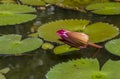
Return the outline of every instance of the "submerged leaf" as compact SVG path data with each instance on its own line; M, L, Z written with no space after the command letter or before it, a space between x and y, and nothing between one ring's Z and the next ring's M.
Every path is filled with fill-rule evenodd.
M78 50L80 50L80 49L72 47L68 45L60 45L62 46L58 46L54 48L54 54L61 54L70 52Z
M18 38L22 38L21 37L21 35L17 35L17 39L14 40L11 40L15 38L16 38L16 36L16 35L5 35L6 36L1 36L0 39L0 54L21 54L22 53L31 51L40 47L42 44L43 43L41 39L37 38L28 38L21 41L21 39L18 39ZM6 37L8 36L8 38Z
M0 79L6 79L4 75L2 74L0 74Z
M113 15L120 14L120 3L112 2L108 2L104 3L100 3L92 4L87 6L86 9L92 12L97 14L108 15Z
M93 76L97 74L95 73L100 74L98 73L99 71L99 65L97 59L76 59L78 60L74 60L70 61L55 65L54 67L50 69L50 70L46 75L47 79L98 79L98 78L96 78ZM99 79L103 79L104 78L100 78Z
M19 24L25 22L30 21L36 18L36 15L30 14L28 14L26 13L35 12L35 9L34 8L23 5L11 4L0 4L0 26L5 25L10 25Z
M1 69L0 72L0 73L5 74L9 72L10 70L10 68L3 68L5 69ZM0 79L1 79L1 78L0 77Z
M69 19L67 20L59 20L57 21L44 24L38 28L38 32L39 36L43 38L48 41L60 43L62 42L58 41L59 37L57 36L56 31L61 30L59 29L63 29L77 32L84 32L84 33L89 35L90 37L90 41L94 42L96 43L105 41L114 37L119 34L119 30L118 28L113 26L113 25L106 23L104 23L100 22L89 25L87 25L91 22L87 20L75 20Z
M116 55L119 55L120 57L120 39L116 39L112 40L108 42L105 44L105 48L110 52Z

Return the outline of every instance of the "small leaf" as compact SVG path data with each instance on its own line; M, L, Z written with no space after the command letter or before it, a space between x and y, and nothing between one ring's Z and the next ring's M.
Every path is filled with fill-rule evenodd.
M54 54L61 54L70 52L78 50L80 50L80 49L72 47L68 45L61 45L54 48Z
M43 43L42 45L42 49L46 49L45 50L49 49L53 49L54 47L54 45L50 43Z
M37 11L33 8L28 6L23 5L11 4L0 4L0 26L7 25L11 25L23 23L29 21L30 21L36 18L36 15L30 14L27 13L35 12Z
M114 2L106 2L104 3L100 3L92 4L87 6L86 9L91 11L92 12L97 14L108 15L113 15L120 14L120 3Z
M0 48L0 54L20 54L26 52L28 52L34 50L38 48L42 45L43 41L41 39L37 38L28 38L21 41L21 39L11 40L11 39L16 38L16 34L15 37L13 36L10 38L11 34L10 36L8 35L6 36L4 37L5 36L1 36L0 39L0 46L1 50ZM19 35L19 39L21 36L22 35ZM7 39L7 36L8 36L9 39Z
M99 65L97 59L76 59L78 60L73 60L66 62L58 64L54 66L50 70L46 75L47 79L98 79L96 78L92 78L95 72L98 73L99 71ZM100 79L102 79L101 77Z
M110 52L116 55L119 55L120 57L120 39L115 39L110 41L109 41L105 44L105 48Z

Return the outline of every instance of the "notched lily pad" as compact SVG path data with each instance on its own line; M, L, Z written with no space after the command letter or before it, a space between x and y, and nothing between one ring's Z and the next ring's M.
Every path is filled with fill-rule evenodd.
M72 47L68 45L61 45L54 48L54 54L61 54L70 52L78 50L80 50L80 49Z
M32 14L29 14L27 13L36 12L36 10L34 8L23 5L11 4L0 4L0 26L7 25L11 25L18 24L30 21L36 18L36 15Z
M77 20L70 19L66 20L60 20L51 22L44 24L38 28L38 32L39 36L43 38L48 41L54 42L61 43L58 39L59 39L58 34L57 36L56 31L61 30L59 29L64 29L72 31L81 32L83 32L89 35L90 37L90 41L96 43L105 41L114 37L119 34L119 29L116 27L110 24L106 23L104 23L100 22L89 25L87 25L91 22L88 20Z
M85 9L84 8L89 4L97 3L102 2L106 2L110 0L61 0L61 2L55 4L58 6L65 8L74 9L74 10L83 11L84 13Z
M99 22L92 24L87 26L87 27L84 31L85 33L89 35L90 39L91 42L95 42L95 43L99 42L103 42L104 41L112 38L118 35L119 33L119 29L111 24Z
M45 6L46 4L44 0L19 0L24 4L26 4L34 6Z
M120 39L115 39L110 41L109 41L105 44L105 48L110 52L116 55L119 55L120 57Z
M28 52L34 50L38 48L42 45L43 41L41 39L37 38L28 38L23 40L19 39L21 38L21 35L4 35L6 36L1 36L0 39L0 54L21 54L25 52ZM14 39L15 38L17 39ZM15 40L12 40L13 39Z
M106 78L104 79L119 79L120 77L119 73L120 75L120 67L119 69L120 65L120 61L114 61L110 60L106 62L102 68L102 72L106 75Z
M78 59L76 60L72 60L67 62L61 63L56 65L52 68L50 70L46 75L47 79L96 79L98 78L90 78L94 76L94 72L99 72L99 65L97 59ZM99 79L103 79L101 78L100 78Z
M97 14L108 15L113 15L120 14L120 3L114 2L104 2L106 3L101 3L91 4L86 7L86 9L92 12Z

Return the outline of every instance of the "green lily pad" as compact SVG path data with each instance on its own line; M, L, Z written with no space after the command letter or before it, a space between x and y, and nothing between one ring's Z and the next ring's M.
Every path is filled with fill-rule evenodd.
M11 25L23 23L29 21L30 21L36 18L36 15L32 14L28 14L28 13L35 12L37 11L33 8L28 6L23 5L11 4L0 4L0 26L5 25Z
M104 41L112 38L118 35L119 33L119 29L111 24L99 22L92 24L87 26L87 27L84 31L85 33L89 35L90 39L91 42L95 42L95 43L99 42L103 42Z
M76 59L78 60L73 60L66 62L58 64L54 66L50 70L46 75L47 79L104 79L102 78L96 78L95 75L100 73L98 73L99 71L99 65L97 59Z
M114 37L119 34L119 30L118 28L113 26L113 25L106 23L99 22L94 24L88 25L90 22L89 20L77 20L69 19L67 20L60 20L51 22L44 24L38 28L38 32L39 36L43 38L48 41L54 42L61 43L58 39L60 38L56 33L57 30L64 29L72 31L81 32L81 31L89 35L90 37L90 41L96 43L105 41Z
M105 48L110 52L116 55L119 55L120 57L120 39L115 39L110 41L109 41L105 44Z
M68 45L61 45L54 48L54 54L61 54L70 52L78 50L80 50L80 49L72 47Z
M63 2L65 0L43 0L47 3L53 4Z
M84 10L85 6L88 6L86 5L96 3L103 2L108 2L110 0L63 0L60 2L55 4L58 6L62 7L76 10L81 11L85 11L85 8Z
M105 63L102 69L102 71L105 75L106 74L107 77L104 79L119 79L120 77L119 73L120 75L120 67L119 69L120 65L120 61L115 61L109 60L109 61Z
M46 49L45 50L49 49L53 49L54 47L54 45L50 43L43 43L42 45L42 49Z
M107 2L103 3L99 3L93 4L87 6L86 9L92 12L97 14L108 15L113 15L120 14L120 3L114 2Z
M6 4L11 3L16 3L16 1L14 0L0 0L0 3L8 3Z
M21 38L21 35L4 35L6 36L1 36L0 39L0 54L21 54L25 52L28 52L34 50L38 48L42 45L43 41L41 39L37 38L28 38L23 40L19 39ZM17 39L14 39L15 38ZM15 40L12 40L13 39Z
M45 6L46 4L44 0L19 0L24 4L26 4L34 6Z

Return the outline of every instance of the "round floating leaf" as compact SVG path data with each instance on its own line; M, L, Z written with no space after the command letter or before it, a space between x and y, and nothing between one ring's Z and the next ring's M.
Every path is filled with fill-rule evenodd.
M75 20L69 19L71 20L59 20L54 22L50 22L43 25L38 28L38 32L40 37L44 38L46 40L53 42L61 42L57 40L59 39L57 38L59 38L56 33L56 31L61 29L65 29L73 31L79 31L83 29L83 27L89 24L89 21L87 20Z
M8 3L6 4L11 3L16 3L16 1L14 0L0 0L0 3Z
M44 0L19 0L24 4L26 4L36 6L45 6L46 4Z
M92 4L87 6L86 9L91 11L92 12L97 14L110 15L120 14L120 3L112 2L108 2L104 3L100 3Z
M31 51L36 49L40 47L42 44L43 43L41 39L37 38L28 38L23 40L19 39L18 40L18 36L16 40L12 40L10 39L16 38L16 34L15 37L13 35L5 35L6 36L1 36L0 39L0 54L21 54L22 53ZM21 35L19 35L19 38L21 38ZM7 37L7 36L8 36L8 40Z
M58 46L54 48L54 53L57 54L61 54L74 51L79 50L81 49L70 47L72 46L66 45L60 45L62 46Z
M0 19L0 26L5 25L11 25L18 24L29 21L36 18L36 16L31 14L15 14L8 16L4 15L6 16L0 15L1 18Z
M97 22L99 23L95 23L87 26L87 27L84 31L85 33L89 35L91 43L92 42L97 42L95 43L100 42L101 42L112 38L118 35L119 33L119 29L111 24L111 25L107 23Z
M102 71L106 76L106 78L104 79L119 79L120 77L120 67L119 69L120 65L120 61L115 61L109 60L109 61L105 63L102 69Z
M73 20L69 19L71 20L60 20L53 22L47 23L43 25L38 28L38 32L39 36L43 38L48 41L61 43L58 41L59 38L57 34L56 33L57 30L64 29L72 31L81 32L81 31L89 35L90 37L90 41L97 43L100 42L107 40L114 37L119 34L119 30L118 28L113 26L113 25L106 23L99 22L94 24L88 25L90 21L86 20Z
M85 9L84 9L86 5L96 3L102 2L106 2L110 0L63 0L55 5L62 7L76 10L81 11L85 11Z
M120 57L120 39L116 39L112 40L108 42L105 44L105 48L110 52L116 55L119 55Z
M53 4L63 2L65 0L43 0L47 3Z
M97 59L76 59L78 60L74 60L70 61L55 65L54 67L50 69L50 70L46 75L47 79L97 79L99 78L94 77L96 74L94 73L97 73L98 75L99 69L99 65ZM99 79L103 79L104 78L100 78Z
M36 15L30 14L28 14L26 13L35 12L35 9L34 8L23 5L11 4L0 4L0 26L5 25L10 25L19 24L25 22L30 21L36 18Z

